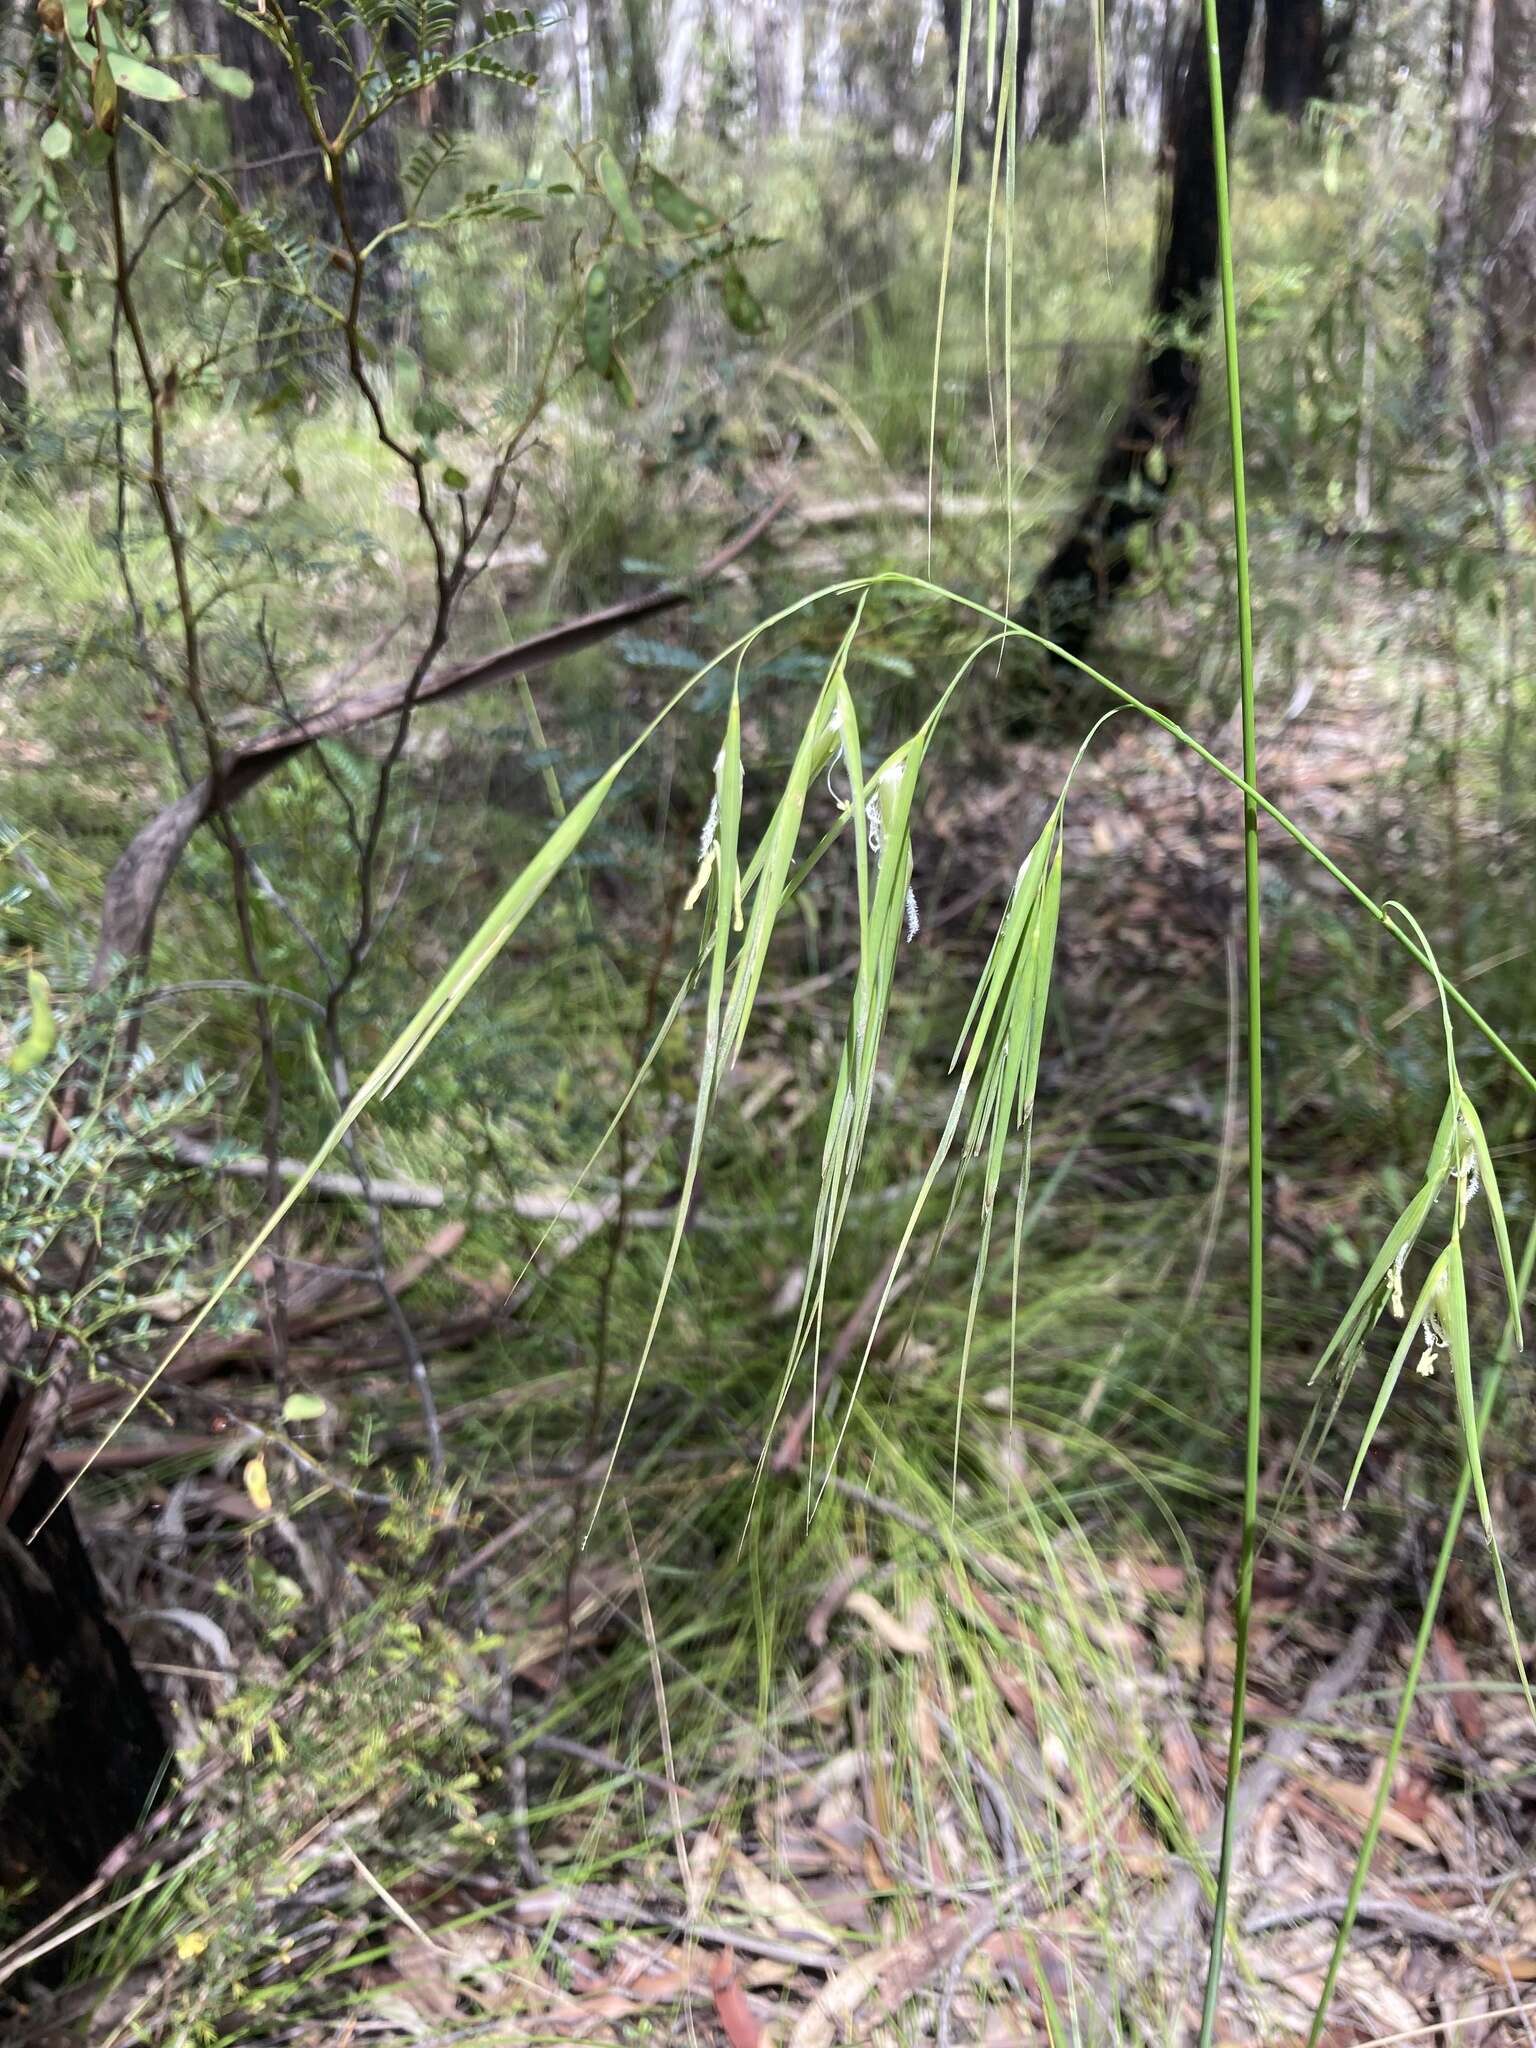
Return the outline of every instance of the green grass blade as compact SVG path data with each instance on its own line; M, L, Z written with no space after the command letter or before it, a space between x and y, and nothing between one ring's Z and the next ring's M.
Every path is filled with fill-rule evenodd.
M1519 1682L1532 1718L1536 1721L1536 1700L1531 1689L1494 1524L1481 1455L1481 1434L1472 1382L1470 1330L1463 1261L1459 1233L1452 1236L1445 1288L1445 1328L1467 1463L1471 1473L1473 1489L1494 1572L1496 1592Z
M1471 1140L1483 1193L1487 1201L1510 1312L1514 1318L1515 1346L1521 1348L1524 1342L1519 1298L1507 1222L1489 1145L1480 1117L1463 1089L1459 1101L1460 1114Z
M1348 1370L1352 1356L1385 1307L1390 1272L1400 1256L1406 1256L1418 1239L1441 1183L1427 1180L1398 1218L1379 1249L1312 1372L1309 1383L1315 1383L1333 1359L1342 1355L1341 1374Z
M705 858L713 858L713 932L705 1013L705 1040L689 1148L675 1218L649 1324L632 1379L608 1464L589 1521L585 1542L599 1515L668 1298L697 1179L705 1132L717 1096L720 1077L726 1065L721 1020L728 957L739 883L738 854L742 796L742 773L739 696L733 689L724 739L717 762L715 803L716 831Z
M1349 1891L1307 2037L1306 2048L1318 2048L1343 1960L1354 1928L1389 1799L1392 1795L1409 1720L1471 1490L1471 1463L1464 1459L1447 1518L1389 1740L1378 1774L1376 1793L1353 1871ZM1494 1362L1484 1380L1476 1415L1479 1437L1487 1433L1504 1370L1517 1342L1518 1305L1526 1298L1536 1260L1536 1227L1533 1223L1523 1249L1516 1284L1516 1304L1507 1317Z
M1399 1342L1389 1364L1362 1436L1343 1496L1340 1510L1347 1510L1371 1444L1384 1417L1402 1370L1427 1314L1434 1305L1445 1280L1450 1251L1448 1246L1435 1260L1407 1319Z

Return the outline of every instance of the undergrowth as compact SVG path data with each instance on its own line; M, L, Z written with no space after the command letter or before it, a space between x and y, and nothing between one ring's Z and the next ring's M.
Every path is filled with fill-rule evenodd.
M979 191L962 193L946 244L942 192L827 179L790 157L751 196L773 334L755 355L725 358L712 301L685 304L704 339L673 375L660 320L634 351L653 409L616 424L607 397L575 389L528 482L534 555L470 597L465 640L495 645L508 618L611 595L618 566L677 560L686 500L724 518L760 462L801 436L824 494L866 498L825 603L801 602L818 530L674 627L571 663L538 705L509 689L420 731L390 852L411 885L371 960L354 1050L357 1131L371 1170L445 1184L464 1236L410 1301L423 1323L532 1284L520 1315L432 1368L453 1454L450 1484L429 1484L419 1417L387 1352L300 1365L309 1407L254 1391L207 1414L231 1440L212 1462L248 1515L203 1504L159 1543L163 1564L208 1584L222 1646L180 1696L185 1770L214 1772L193 1852L125 1882L69 1969L111 2040L235 2042L374 2019L421 1923L461 1958L455 2023L493 2019L503 1978L573 1983L556 1920L527 1922L525 1950L484 1965L468 1939L510 1887L602 1888L635 1871L677 1900L672 1838L789 1842L788 1766L818 1774L829 1829L850 1751L874 1774L886 1832L857 1853L894 1930L917 1924L937 1860L981 1888L1080 1886L1099 1968L1067 1979L1066 2008L1124 1984L1142 2025L1160 2019L1126 1935L1141 1878L1125 1815L1174 1855L1193 1849L1126 1635L1171 1560L1194 1581L1221 1557L1240 1507L1245 1290L1238 916L1234 770L1217 854L1176 847L1180 816L1154 795L1125 847L1119 773L1188 788L1133 709L1099 730L1064 800L1075 745L1004 742L1008 625L976 617L1027 561L1122 389L1142 293L1149 181L1084 149L1041 169L1012 247L1013 504L1001 519L980 267L1003 262ZM1238 168L1236 254L1258 575L1258 686L1276 751L1298 690L1369 690L1403 765L1340 814L1329 761L1278 799L1375 899L1397 890L1425 922L1390 913L1418 968L1267 825L1260 1054L1279 1081L1268 1112L1267 1397L1253 1424L1249 1518L1283 1555L1367 1582L1403 1510L1401 1449L1436 1503L1472 1501L1488 1534L1529 1394L1477 1420L1474 1361L1491 1355L1531 1208L1518 1176L1533 1117L1517 1077L1441 1002L1440 975L1498 1020L1529 1015L1510 710L1522 700L1505 629L1520 598L1468 549L1338 566L1330 538L1360 490L1359 402L1341 397L1372 306L1355 287L1420 228L1421 160L1362 256L1354 237L1374 139L1343 132L1273 185L1265 134ZM71 1052L92 888L163 775L160 705L129 719L103 687L127 641L86 410L57 393L62 445L43 473L9 472L0 504L7 704L5 938L18 964L45 960ZM222 531L275 504L220 654L225 716L255 715L267 641L339 663L421 574L370 434L346 397L242 436L189 394L181 442ZM248 828L291 1150L317 1165L337 1139L302 934L333 942L336 778L364 787L372 757L335 746L253 797ZM1103 664L1211 736L1239 698L1215 406L1172 524L1147 562L1134 619ZM237 1144L260 1139L248 986L229 974L224 858L210 837L181 870L145 1012L146 1067L199 1051L187 1089ZM448 379L489 355L488 279L530 359L557 273L553 234L522 242L515 275L490 235L422 251L422 357ZM516 1199L574 1188L641 1066L624 1161L641 1166L611 1228L569 1254ZM1406 1375L1376 1415L1350 1379L1413 1229L1437 1256L1405 1289L1440 1373ZM202 1241L248 1276L223 1302L188 1283L170 1356L210 1308L255 1323L265 1282L249 1189L196 1181ZM171 1452L145 1474L86 1482L130 1599L136 1503L192 1476ZM920 545L892 487L920 492L931 437L940 485L932 583L867 576ZM299 1257L320 1264L356 1249L354 1212L297 1206ZM1290 1458L1330 1405L1340 1420L1307 1469L1329 1514L1298 1517ZM1370 450L1370 517L1395 518L1397 447L1383 425ZM1317 1403L1305 1384L1354 1290L1344 1378ZM876 1603L829 1648L821 1602L849 1576ZM1002 1816L987 1779L1018 1765L1021 1697L1039 1770ZM1373 337L1381 380L1408 379L1408 320ZM134 1295L95 1366L114 1374L142 1334ZM954 280L934 379L932 293L941 251ZM729 1912L709 1886L681 1853L686 1913ZM633 734L729 644L632 761ZM617 1199L625 1167L602 1153L580 1195ZM177 1227L193 1206L157 1179L144 1198ZM772 1455L808 1400L802 1455L781 1472ZM418 1221L385 1215L391 1259L418 1246ZM736 637L780 603L786 623L759 644ZM459 1564L511 1528L496 1571ZM1517 1637L1519 1541L1500 1619ZM1455 859L1479 873L1476 897L1444 887ZM697 174L732 205L732 169ZM157 1412L135 1379L134 1428Z

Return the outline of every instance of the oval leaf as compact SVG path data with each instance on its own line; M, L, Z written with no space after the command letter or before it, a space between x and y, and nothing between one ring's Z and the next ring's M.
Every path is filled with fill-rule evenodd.
M203 74L212 86L231 97L243 100L251 98L254 88L250 74L243 69L223 63L207 55L199 55L196 60Z
M298 1391L289 1395L284 1401L281 1412L283 1421L289 1424L319 1420L327 1413L327 1403L315 1394Z
M182 86L168 74L120 51L114 51L111 59L113 76L123 90L147 99L163 102L177 101L186 98Z

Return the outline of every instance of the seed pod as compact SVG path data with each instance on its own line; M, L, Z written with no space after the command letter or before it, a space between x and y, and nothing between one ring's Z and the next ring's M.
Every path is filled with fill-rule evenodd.
M667 224L686 236L697 236L719 225L719 218L664 174L652 169L649 174L650 201L654 209Z
M767 315L735 262L730 261L721 275L721 287L724 310L732 326L739 332L754 336L761 334L767 326Z
M624 242L633 250L642 251L647 247L644 227L633 201L625 174L613 152L605 144L600 146L597 159L597 175L601 188L613 214Z
M608 379L621 405L628 410L637 410L640 401L630 373L620 353L616 349L611 352Z
M12 1055L8 1063L10 1072L17 1076L27 1073L47 1059L57 1044L57 1027L52 1013L49 986L42 973L34 969L27 974L30 1015L29 1029L25 1039Z
M114 135L117 125L117 92L112 70L105 51L97 53L92 72L92 106L97 128L105 135Z
M583 350L589 367L600 376L608 376L612 360L612 315L607 268L601 260L591 267L586 279L582 325Z

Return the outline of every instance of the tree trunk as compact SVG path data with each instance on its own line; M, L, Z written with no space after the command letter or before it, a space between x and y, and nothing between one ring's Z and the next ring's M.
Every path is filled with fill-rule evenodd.
M1094 95L1094 47L1091 27L1074 12L1053 53L1041 86L1033 139L1063 148L1075 140L1086 122Z
M147 1815L171 1768L169 1745L121 1637L108 1619L97 1578L52 1470L45 1465L36 1474L7 1525L0 1525L0 1921L30 1928L85 1886L106 1856ZM16 1395L10 1388L0 1400L0 1438L15 1409ZM34 1539L33 1532L51 1508L55 1510Z
M1536 0L1494 0L1489 172L1484 213L1487 235L1482 301L1484 315L1473 388L1474 415L1483 458L1492 460L1527 449L1536 436Z
M673 0L667 23L659 70L659 83L654 129L659 140L670 139L680 125L704 14L704 0Z
M801 133L804 101L806 56L804 0L781 0L781 17L783 40L782 67L783 92L782 111L784 133L792 140L798 140Z
M812 79L816 102L824 118L838 118L845 111L847 99L845 64L844 36L847 0L827 0L822 26L812 65Z
M1297 124L1310 101L1324 95L1326 39L1322 0L1266 0L1261 92L1265 107Z
M1453 119L1447 175L1440 211L1427 317L1422 395L1427 409L1438 411L1447 399L1456 346L1456 326L1463 292L1486 129L1492 96L1494 0L1469 0L1462 45L1462 69Z
M776 0L752 0L753 69L758 133L765 140L781 133L783 116L783 63L782 11Z
M218 9L220 55L251 73L256 89L248 100L224 100L233 150L238 161L237 188L247 205L285 194L304 212L307 226L326 244L340 240L334 207L323 176L320 151L300 106L295 83L282 52L228 8ZM404 210L391 118L387 115L366 130L344 157L342 190L353 235L361 247L401 220ZM320 120L333 134L347 115L356 81L315 6L307 4L293 7L288 15L314 84ZM373 307L396 305L406 289L399 239L391 236L369 258ZM360 45L352 51L359 66L366 60Z
M630 108L634 137L643 146L657 108L660 88L652 32L652 11L647 0L624 0L624 16L628 50L628 77Z
M27 405L27 386L24 335L20 286L10 240L4 193L0 191L0 446L18 444L23 437Z
M1138 542L1160 515L1196 409L1202 375L1201 339L1210 322L1218 261L1217 203L1208 72L1203 32L1197 19L1185 35L1168 127L1171 168L1164 228L1151 301L1151 334L1136 368L1129 400L1112 431L1088 497L1034 585L1019 621L1079 657L1086 651L1100 612L1135 572ZM1230 135L1253 20L1254 0L1217 0L1225 115Z

